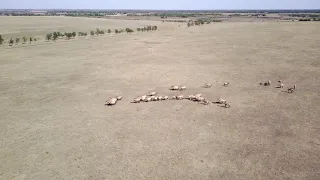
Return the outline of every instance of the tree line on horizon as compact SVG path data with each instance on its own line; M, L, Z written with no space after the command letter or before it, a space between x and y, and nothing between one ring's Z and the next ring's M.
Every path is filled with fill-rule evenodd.
M126 33L130 34L134 32L134 30L130 28L120 29L115 29L113 30L109 29L105 30L97 28L95 30L91 30L89 33L85 32L77 32L79 33L73 32L55 32L49 33L45 35L45 40L49 41L51 40L55 41L62 38L69 40L76 37L77 35L80 37L84 37L89 35L94 36L102 35L106 33L110 34L110 33L114 32L115 34L119 34L124 32L128 32ZM150 31L155 31L159 28L156 26L146 26L141 28L137 28L135 29L139 32ZM28 40L30 44L33 41L37 41L37 39L36 38L23 36L22 39L22 44L24 44L28 42ZM16 39L10 38L10 40L8 42L9 46L11 46L20 42L20 38L14 38ZM0 35L0 45L4 45L3 44L5 40L2 37L2 35Z

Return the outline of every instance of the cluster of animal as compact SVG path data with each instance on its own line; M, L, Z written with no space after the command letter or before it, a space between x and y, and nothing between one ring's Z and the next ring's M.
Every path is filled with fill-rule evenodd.
M133 103L147 102L156 101L168 100L169 98L169 96L156 96L157 94L157 92L152 92L146 95L144 95L140 97L135 98L132 102Z
M110 98L110 99L106 101L105 105L109 106L114 105L118 102L117 101L121 100L123 98L120 96L115 96L117 97Z
M150 92L150 93L138 97L134 99L133 100L131 103L135 103L148 102L155 101L174 100L181 100L185 99L205 105L209 105L210 103L210 101L203 97L202 94L199 93L191 95L186 96L182 95L174 96L171 97L167 96L157 96L158 93L156 92ZM116 96L118 97L111 98L104 104L109 106L111 105L115 105L117 101L122 99L122 97L120 96ZM182 91L187 89L186 86L181 86L183 85L178 86L174 85L170 87L169 90L176 91ZM231 107L229 103L227 103L227 101L221 98L216 101L211 103L218 104L222 104L227 108ZM208 88L209 88L213 85L211 84L205 83L203 87ZM229 84L229 82L225 83L224 82L223 86L228 86Z
M201 103L199 104L209 105L210 101L205 98L200 94L189 95L185 97L184 95L172 96L173 97L165 96L157 96L158 92L151 92L146 95L141 96L134 99L132 102L133 103L149 102L154 101L175 100L181 100L186 99L191 101ZM121 96L117 96L112 98L111 97L108 101L107 100L105 105L112 106L110 105L115 105L118 101L122 99L122 97ZM227 101L221 98L220 98L216 101L211 103L218 104L224 105L220 107L230 108L232 106ZM182 86L172 85L169 89L169 90L176 91L183 91L187 89L186 86ZM287 89L288 94L289 93L293 93L296 89L296 84L292 87ZM280 80L279 79L277 88L284 88L284 85L282 80ZM271 84L271 80L266 81L268 82L260 83L260 85L266 86L270 86ZM209 88L212 87L212 84L206 83L202 86L205 88ZM229 82L225 82L222 86L226 87L230 84Z
M289 93L293 93L296 89L296 85L294 85L294 86L287 89L288 94ZM279 79L277 88L284 88L284 85L282 80L280 80ZM270 86L271 84L271 80L268 80L268 82L260 83L260 85L266 86Z
M181 86L172 85L169 89L169 90L178 91L178 90L181 91L186 90L186 86L179 85Z

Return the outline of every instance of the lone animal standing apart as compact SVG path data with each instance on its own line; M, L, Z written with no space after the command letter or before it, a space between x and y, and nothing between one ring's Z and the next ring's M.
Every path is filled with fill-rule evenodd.
M226 87L231 83L227 82L226 82L222 85Z
M209 88L212 87L212 84L206 83L202 86L205 88Z
M296 88L296 86L295 84L293 88L288 88L288 93L293 93Z

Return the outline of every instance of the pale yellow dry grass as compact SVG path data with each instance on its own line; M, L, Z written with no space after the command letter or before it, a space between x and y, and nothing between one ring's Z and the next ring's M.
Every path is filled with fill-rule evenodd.
M1 49L0 62L0 117L1 157L0 179L28 179L33 180L70 179L193 179L241 179L245 180L272 179L316 180L320 178L319 170L320 164L320 107L319 89L320 85L320 23L221 23L189 28L164 23L159 25L159 31L155 32L72 40L42 45ZM213 104L205 106L187 101L168 101L138 104L128 103L135 97L150 91L156 91L164 95L178 94L167 90L171 84L184 84L189 89L181 94L202 93L212 101L221 96L231 102L231 109L221 108ZM296 84L298 88L292 95L275 88L276 83L269 87L260 87L259 82L269 80L275 81L282 79L287 88ZM103 105L107 97L122 95L123 99L115 107L107 107ZM206 89L200 87L206 82L213 83L212 88ZM231 84L227 88L221 86L226 80ZM34 22L40 25L35 17Z

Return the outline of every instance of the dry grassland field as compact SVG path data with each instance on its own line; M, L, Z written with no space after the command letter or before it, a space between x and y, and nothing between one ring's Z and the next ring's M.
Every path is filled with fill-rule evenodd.
M210 180L216 179L229 180L320 180L320 23L314 22L230 22L214 23L190 27L180 23L164 23L160 21L114 20L87 18L50 17L0 17L0 33L5 38L32 34L42 39L33 44L17 45L10 47L6 44L0 47L0 141L0 180L51 180L62 179L66 180L139 179L167 180L171 179ZM157 24L158 31L127 34L107 34L96 37L80 37L67 41L48 42L44 41L45 33L57 30L88 30L98 28L115 28L136 27ZM134 104L130 103L134 98L152 91L168 96L201 93L209 100L214 101L220 96L230 102L231 108L223 108L216 104L204 105L186 100L172 100ZM119 94L124 98L114 106L104 106L105 101ZM179 92L168 90L171 85L185 85L188 90ZM284 89L275 88L280 78L285 85ZM284 92L295 84L298 88L292 93ZM260 86L259 82L265 82L271 79L271 86ZM212 88L202 88L203 83L212 83ZM225 82L231 82L228 87L220 86Z

